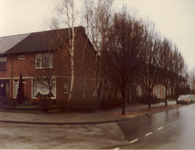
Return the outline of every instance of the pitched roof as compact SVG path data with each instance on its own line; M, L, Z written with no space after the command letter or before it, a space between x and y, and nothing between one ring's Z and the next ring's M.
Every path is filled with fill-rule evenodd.
M0 54L5 52L21 41L25 38L31 34L20 34L22 35L18 35L10 36L0 37Z
M55 50L61 46L64 41L65 43L68 39L68 37L69 29L67 28L65 29L54 30L39 32L26 34L20 35L10 36L4 37L0 37L0 42L1 40L0 46L0 50L2 55L13 54L25 53L32 52L38 52L42 51ZM75 27L75 29L78 28L84 28L80 26L79 27Z

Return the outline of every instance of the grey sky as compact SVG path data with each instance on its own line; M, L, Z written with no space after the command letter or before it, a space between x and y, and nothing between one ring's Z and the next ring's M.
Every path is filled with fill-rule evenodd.
M162 37L166 37L172 41L173 43L177 45L179 50L182 54L187 62L189 71L195 68L195 0L116 0L116 7L122 7L123 3L127 4L127 8L134 8L138 10L138 16L145 20L148 18L155 23L156 27L160 33ZM46 29L44 25L44 20L51 16L51 12L53 9L53 0L0 0L0 36L5 36L19 34L41 31ZM77 4L81 0L76 0Z

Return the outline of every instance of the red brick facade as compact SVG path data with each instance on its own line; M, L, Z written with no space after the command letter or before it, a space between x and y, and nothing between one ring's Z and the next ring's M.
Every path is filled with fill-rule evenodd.
M53 74L52 78L55 85L53 91L54 95L53 99L68 99L68 94L69 94L71 74L70 65L70 56L68 53L66 46L61 46L63 47L57 46L61 48L53 50L37 51L39 50L33 51L28 51L20 53L1 54L0 58L7 58L6 67L6 71L0 71L0 78L1 90L2 96L7 96L11 98L15 98L17 92L16 89L19 77L21 71L23 78L24 91L24 95L30 100L36 97L33 95L35 91L34 85L36 78L41 74L44 69L36 69L36 54L44 54L48 53L53 55L53 66L51 69ZM74 64L75 76L74 84L73 89L73 99L82 99L83 97L88 98L92 97L94 81L93 75L94 71L94 51L92 46L90 42L85 34L83 26L78 28L75 38Z

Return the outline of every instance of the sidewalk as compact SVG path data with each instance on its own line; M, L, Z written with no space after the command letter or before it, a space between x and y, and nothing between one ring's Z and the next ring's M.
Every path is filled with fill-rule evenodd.
M117 108L112 110L107 111L99 110L93 112L83 113L43 113L41 114L25 113L4 112L0 112L0 122L20 123L31 124L51 124L49 125L56 124L63 124L90 124L101 123L116 122L121 120L125 120L133 117L128 115L130 117L119 115L110 115L116 113L118 114L122 112L122 108ZM134 105L128 105L125 110L126 112L131 111L141 111L148 108L148 105L138 105L132 106ZM164 106L164 103L161 103L157 104L151 106L153 107L160 107ZM168 106L174 105L177 103L174 101L168 102ZM169 107L167 108L164 107L163 109L170 109ZM141 114L144 115L145 111Z

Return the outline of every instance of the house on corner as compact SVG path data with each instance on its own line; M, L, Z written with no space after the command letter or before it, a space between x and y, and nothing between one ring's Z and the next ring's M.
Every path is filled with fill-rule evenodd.
M70 89L71 75L71 56L69 51L72 46L70 41L72 37L69 33L69 29L67 28L65 29L54 30L48 31L40 32L17 35L2 37L0 37L0 98L5 97L16 98L18 90L20 72L22 73L23 79L24 94L28 100L36 99L38 95L46 95L51 94L51 99L63 100L67 100L69 96ZM93 91L94 80L93 76L94 72L94 51L93 47L85 33L85 28L81 26L74 28L75 32L74 57L74 83L73 90L72 94L74 99L81 99L88 98L92 97Z

